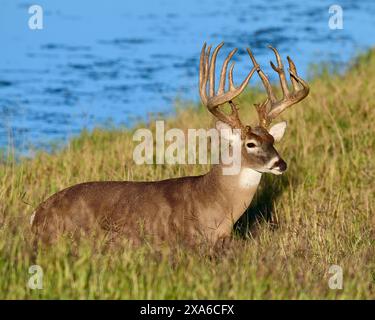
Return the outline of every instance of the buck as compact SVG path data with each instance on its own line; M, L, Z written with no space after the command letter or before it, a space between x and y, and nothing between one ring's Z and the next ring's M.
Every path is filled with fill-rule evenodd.
M71 234L88 233L96 227L116 237L126 238L135 243L139 243L145 235L161 241L178 237L195 243L201 239L212 245L230 237L234 224L248 208L260 183L262 173L282 174L288 167L273 145L283 137L287 123L281 122L269 128L273 120L289 107L299 102L309 94L309 88L306 82L298 76L295 65L288 56L290 78L293 89L289 90L282 61L277 50L270 46L276 57L277 67L271 61L271 67L278 73L283 97L278 101L269 80L256 61L251 51L247 49L253 65L248 75L237 88L233 82L233 62L228 70L228 65L237 49L232 50L223 63L220 75L218 90L215 90L215 68L217 56L224 43L220 43L210 56L211 47L204 44L200 55L199 76L199 90L202 103L217 120L216 129L229 131L230 148L236 145L241 147L241 167L239 173L232 175L223 175L224 163L214 164L208 173L198 176L192 176L149 182L112 181L88 182L75 185L56 193L39 205L32 218L32 230L44 241L50 241L63 232ZM242 93L255 72L259 75L268 96L265 102L255 105L260 123L254 127L243 124L240 119L238 109L233 100ZM227 113L221 107L228 102L232 112ZM226 88L227 76L230 85Z

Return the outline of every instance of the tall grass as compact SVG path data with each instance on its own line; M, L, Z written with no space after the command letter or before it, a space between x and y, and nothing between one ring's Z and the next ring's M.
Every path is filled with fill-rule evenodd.
M78 182L94 180L155 180L164 178L200 174L210 169L204 165L154 166L150 165L136 166L132 159L134 144L131 131L119 130L85 132L73 140L62 150L49 154L40 151L33 159L15 162L11 156L5 157L0 166L0 297L8 299L68 299L72 298L133 299L151 298L156 299L190 298L195 299L256 299L307 298L342 299L375 298L375 216L374 212L375 176L375 51L371 51L356 60L343 76L324 73L310 81L311 93L303 103L287 111L283 116L288 122L287 133L278 148L290 168L283 177L263 176L256 198L234 232L235 241L226 254L215 259L178 247L173 254L160 253L147 246L135 249L125 245L114 252L103 248L100 243L92 244L84 241L77 246L66 240L51 247L34 249L30 240L29 217L37 204L56 191ZM213 120L203 106L187 105L178 109L176 117L167 120L167 127L188 128L209 128ZM239 99L242 118L254 123L256 118L252 105L264 99L264 94L257 90L250 90ZM32 290L28 287L29 267L36 264L42 267L44 274L42 290ZM335 290L328 288L329 268L334 264L341 266L343 271L343 290ZM254 224L254 216L270 216L276 224L260 218Z

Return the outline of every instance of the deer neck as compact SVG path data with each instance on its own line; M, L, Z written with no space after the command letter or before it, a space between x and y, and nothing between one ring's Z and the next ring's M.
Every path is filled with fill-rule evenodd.
M237 221L249 206L258 187L261 179L261 173L249 168L241 167L239 173L234 175L227 175L223 174L223 164L215 165L208 174L212 180L214 180L220 194L218 198L225 203L225 207L230 207L229 213L232 217L234 223Z

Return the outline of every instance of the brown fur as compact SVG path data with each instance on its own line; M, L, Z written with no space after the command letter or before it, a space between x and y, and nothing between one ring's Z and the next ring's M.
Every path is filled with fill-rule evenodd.
M73 233L90 232L97 226L104 230L120 234L137 243L144 237L151 237L155 240L175 240L179 238L190 241L194 241L203 238L214 242L221 237L229 236L233 225L247 208L256 189L239 190L236 184L237 176L217 176L216 172L222 168L216 167L206 175L165 180L157 182L126 182L118 181L81 183L63 190L53 195L41 204L36 210L32 228L45 241L50 241L63 232Z

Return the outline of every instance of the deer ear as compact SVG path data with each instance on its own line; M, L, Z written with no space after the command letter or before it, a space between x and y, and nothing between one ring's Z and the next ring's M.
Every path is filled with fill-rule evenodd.
M231 143L235 143L237 141L241 141L241 134L239 130L233 130L232 127L225 123L221 121L217 121L216 124L216 128L219 132L220 137L221 135L221 139L223 139L227 140Z
M274 138L275 142L279 142L282 138L284 134L286 129L287 123L288 122L285 121L278 123L271 127L269 131L269 132L273 137Z

